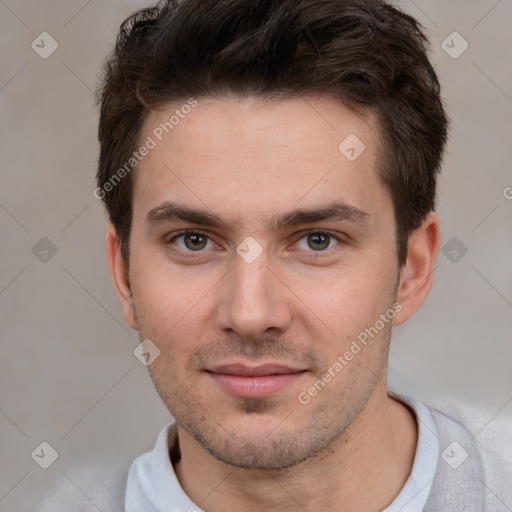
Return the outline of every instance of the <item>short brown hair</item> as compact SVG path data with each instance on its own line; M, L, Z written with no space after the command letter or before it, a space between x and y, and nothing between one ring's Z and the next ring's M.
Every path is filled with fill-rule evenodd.
M269 98L287 98L313 93L332 93L350 108L370 108L378 117L383 150L378 171L393 200L396 223L397 249L399 264L405 263L409 234L420 226L427 213L435 208L436 182L447 137L447 119L442 105L439 82L427 56L428 42L421 26L415 19L382 0L168 0L150 8L139 10L122 23L115 48L107 60L98 93L100 108L99 136L100 152L96 184L120 240L123 257L128 262L130 233L132 220L133 173L128 173L112 186L113 174L129 160L137 146L142 124L150 111L169 102L204 96L217 97L224 94L253 95Z

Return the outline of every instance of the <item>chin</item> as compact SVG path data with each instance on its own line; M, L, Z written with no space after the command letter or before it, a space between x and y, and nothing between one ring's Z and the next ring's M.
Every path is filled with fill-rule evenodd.
M176 418L179 425L209 453L218 460L228 465L243 469L276 470L289 468L311 458L319 456L343 434L344 429L341 425L327 430L321 425L316 426L305 418L291 418L290 408L272 412L266 400L244 400L236 412L222 416L222 421L204 416L200 419L188 417L181 421Z
M203 447L218 460L228 465L242 469L276 470L289 468L316 454L316 453L306 453L298 448L296 436L281 432L280 436L273 436L266 432L261 433L244 436L230 436L223 440L204 440Z

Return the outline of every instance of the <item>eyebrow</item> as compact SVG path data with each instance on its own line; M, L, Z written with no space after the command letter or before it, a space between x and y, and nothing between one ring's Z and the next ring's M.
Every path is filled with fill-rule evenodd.
M270 218L269 227L275 230L323 221L337 221L364 222L370 215L357 207L341 201L335 201L323 207L296 209ZM150 226L165 223L170 223L178 221L201 225L207 227L221 229L232 232L233 230L220 216L207 210L194 208L175 202L166 201L150 210L146 216L146 224Z

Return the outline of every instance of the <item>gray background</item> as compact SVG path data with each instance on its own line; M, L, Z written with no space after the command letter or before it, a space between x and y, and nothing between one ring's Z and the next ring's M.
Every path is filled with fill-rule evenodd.
M96 140L97 114L92 93L105 55L112 48L119 24L139 3L132 1L0 0L0 109L1 113L0 266L0 511L33 511L43 492L57 485L81 487L85 468L126 463L151 448L158 432L171 417L155 393L146 368L132 355L139 338L124 323L107 268L104 250L106 220L101 205L92 195L98 146ZM394 330L389 381L394 388L428 401L470 402L478 409L482 426L512 417L512 271L512 199L511 147L512 75L510 66L512 1L415 0L400 4L428 28L433 50L432 59L440 77L445 101L453 124L440 185L439 209L445 253L439 256L433 289L424 306L409 323ZM45 440L58 451L58 458L46 471L38 466L30 454ZM47 60L40 57L30 45L45 30L60 46ZM448 55L441 44L455 30L468 42L469 48L457 58ZM452 54L461 50L461 41L452 36L446 40ZM53 256L46 241L38 242L46 236L58 250Z

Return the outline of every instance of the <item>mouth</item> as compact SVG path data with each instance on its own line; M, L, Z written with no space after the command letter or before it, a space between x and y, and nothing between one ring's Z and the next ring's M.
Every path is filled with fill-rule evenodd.
M300 379L307 373L306 369L280 364L267 364L256 366L252 366L241 364L230 364L213 367L206 370L208 376L225 392L233 396L244 398L267 398L275 395L296 382Z

